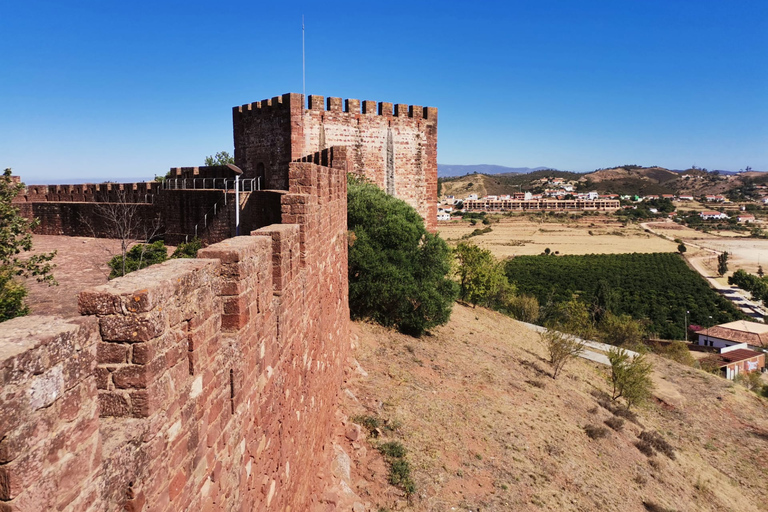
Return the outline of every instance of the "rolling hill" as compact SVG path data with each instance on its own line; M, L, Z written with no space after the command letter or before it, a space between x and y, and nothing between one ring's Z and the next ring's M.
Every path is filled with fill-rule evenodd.
M671 170L661 167L644 167L629 165L625 166L597 170L586 174L549 170L538 170L527 173L475 174L458 177L439 178L442 188L442 195L452 195L463 197L470 193L487 194L510 194L517 191L541 192L547 185L541 178L560 178L575 182L580 191L594 190L604 194L611 193L627 195L689 194L696 197L709 194L726 194L737 189L741 193L748 193L757 185L768 184L768 173L758 172L747 172L726 175L699 169Z

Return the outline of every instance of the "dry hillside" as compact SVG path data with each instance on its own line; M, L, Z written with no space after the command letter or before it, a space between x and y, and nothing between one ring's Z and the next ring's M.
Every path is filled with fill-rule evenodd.
M606 193L649 195L662 194L690 194L696 197L708 194L725 194L730 190L738 189L748 184L756 185L768 183L768 173L756 172L747 172L736 175L714 175L698 169L692 169L682 172L676 172L660 167L644 167L629 166L598 170L590 173L580 174L555 171L539 171L527 174L504 174L494 175L474 174L442 180L441 196L452 195L463 198L472 193L476 193L480 196L491 194L496 195L510 194L519 190L535 190L542 187L541 178L548 177L558 177L582 182L585 189Z
M586 425L601 426L614 415L599 404L596 395L607 390L607 368L581 359L570 364L556 381L552 381L538 337L521 324L495 312L456 305L449 324L418 340L364 322L353 324L354 353L360 366L349 374L343 413L349 417L372 416L387 422L380 438L348 442L345 448L353 461L350 486L366 505L365 510L470 511L532 510L617 511L669 510L686 511L747 511L768 510L765 493L768 467L768 405L755 395L718 377L654 357L659 398L638 410L638 424L627 422L621 431L607 430L607 437L592 440L585 432ZM417 490L409 502L400 491L386 483L386 468L374 445L394 438L406 446ZM642 430L658 431L674 448L674 460L662 454L646 457L635 445Z

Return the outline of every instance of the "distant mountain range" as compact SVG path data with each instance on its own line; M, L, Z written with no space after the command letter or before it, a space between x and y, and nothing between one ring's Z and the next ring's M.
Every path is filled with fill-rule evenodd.
M499 174L514 173L523 174L541 170L551 169L548 167L538 167L534 168L524 167L515 168L497 165L482 164L470 165L460 165L438 164L438 177L455 177L475 173L488 174Z

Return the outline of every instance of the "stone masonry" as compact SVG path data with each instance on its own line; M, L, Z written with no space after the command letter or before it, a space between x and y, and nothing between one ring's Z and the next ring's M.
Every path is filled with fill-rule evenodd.
M202 249L197 259L167 261L79 294L80 318L67 320L42 316L23 317L3 323L0 332L0 511L66 510L79 511L186 511L307 510L318 500L317 468L328 464L334 412L349 344L348 325L346 207L346 173L351 167L344 148L334 148L332 159L327 151L312 159L333 165L299 162L287 164L287 190L279 195L279 222Z

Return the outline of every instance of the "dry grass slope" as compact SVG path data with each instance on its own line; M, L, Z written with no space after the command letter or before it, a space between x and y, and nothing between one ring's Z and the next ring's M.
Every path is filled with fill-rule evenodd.
M638 411L638 424L628 421L618 430L607 429L606 437L590 439L584 427L601 426L613 416L594 397L607 389L607 368L581 359L568 365L556 382L552 381L538 336L513 320L491 311L456 306L451 323L418 340L373 325L357 323L352 330L357 359L368 374L355 373L346 383L355 398L348 397L344 407L346 415L371 415L388 420L395 430L384 430L381 440L399 440L407 447L417 491L408 505L399 491L387 485L380 458L358 458L360 478L356 491L369 502L388 511L400 508L419 511L488 510L642 511L646 510L709 511L732 510L747 511L768 510L765 493L768 468L768 408L765 401L722 379L654 357L660 398ZM643 431L657 431L674 449L675 460L658 453L648 458L635 445Z

